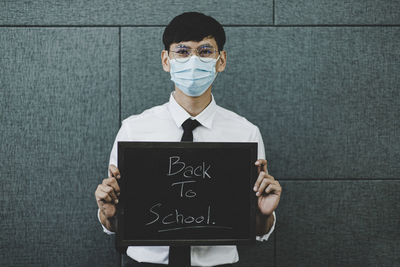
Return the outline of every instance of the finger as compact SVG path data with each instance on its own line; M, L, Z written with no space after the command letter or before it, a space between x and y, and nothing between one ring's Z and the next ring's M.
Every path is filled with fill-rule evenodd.
M116 208L114 204L106 203L104 203L100 206L99 207L101 212L106 218L110 218L114 217L116 212Z
M115 165L111 164L109 166L109 173L110 177L114 177L118 179L121 177L120 174L119 170Z
M274 182L274 181L270 179L264 178L262 181L262 182L256 194L258 196L260 196L264 191L267 187L268 186Z
M105 185L103 183L103 188L102 186L101 190L107 193L112 199L115 203L118 203L118 198L114 190L111 186Z
M264 171L264 166L266 166L267 162L265 159L258 159L255 163L255 164L258 168L258 173L261 173L259 172Z
M104 194L101 194L102 197L103 195L102 201L104 201L110 203L118 203L118 199L112 187L107 185L102 184L98 186L98 190L108 195L108 197L104 196Z
M258 190L265 176L265 172L260 172L254 186L253 190L256 191Z
M267 173L265 176L265 178L272 179L270 180L276 181L274 177Z
M258 166L258 173L260 173L262 171L268 174L267 165L267 160L263 159L258 159L255 163L256 166Z
M112 177L111 177L109 178L104 179L102 184L104 185L111 186L115 192L118 197L120 194L120 188L116 179Z
M96 189L96 198L97 202L101 202L100 201L109 203L113 201L110 195L101 189L101 187L99 187L97 191Z
M116 198L115 193L113 196L112 192L113 194L113 189L111 187L107 186L105 186L103 185L100 189L100 191L106 194L107 194L108 197L105 197L104 200L106 200L108 202L114 202Z
M271 184L265 189L265 193L270 194L272 192L276 194L280 194L281 190L281 188L279 184Z

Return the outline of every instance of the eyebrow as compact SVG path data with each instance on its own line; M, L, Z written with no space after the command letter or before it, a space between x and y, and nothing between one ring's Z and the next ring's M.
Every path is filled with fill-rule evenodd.
M178 43L177 48L187 48L191 49L191 47L183 44L179 44ZM209 47L213 48L213 47L212 45L208 43L204 43L204 44L199 45L199 47Z

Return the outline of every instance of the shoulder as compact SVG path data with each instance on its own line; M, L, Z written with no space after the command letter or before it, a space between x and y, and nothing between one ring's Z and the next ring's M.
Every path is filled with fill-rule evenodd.
M145 110L141 113L139 114L135 114L128 117L122 121L122 126L126 126L135 125L143 123L151 122L155 120L165 119L168 113L167 107L167 103L162 105L155 106L153 107Z
M258 131L258 127L254 124L249 121L244 117L232 111L227 109L220 106L217 106L216 115L217 120L222 120L225 124L234 126L235 127L241 128L244 130L246 129L250 131Z

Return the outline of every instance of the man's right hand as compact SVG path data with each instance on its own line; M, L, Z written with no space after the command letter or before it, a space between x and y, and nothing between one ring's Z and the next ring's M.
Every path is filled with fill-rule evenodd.
M115 227L112 222L114 217L116 213L116 206L115 206L118 202L118 197L120 193L120 189L116 179L120 179L120 173L117 167L113 165L109 165L109 177L104 179L101 184L99 184L95 192L96 201L98 206L100 210L100 218L101 222L108 230L113 231Z

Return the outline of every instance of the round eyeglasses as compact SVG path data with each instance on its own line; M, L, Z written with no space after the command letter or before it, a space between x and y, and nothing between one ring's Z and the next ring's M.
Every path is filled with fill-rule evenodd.
M210 60L215 59L215 55L219 51L214 48L209 46L201 46L197 48L179 47L179 46L176 48L171 50L170 53L172 59L174 59L179 62L184 62L188 61L193 54L195 54L199 57L201 61L205 62L209 62Z

